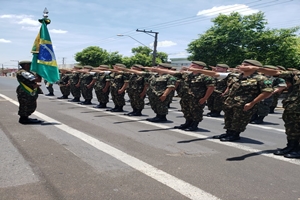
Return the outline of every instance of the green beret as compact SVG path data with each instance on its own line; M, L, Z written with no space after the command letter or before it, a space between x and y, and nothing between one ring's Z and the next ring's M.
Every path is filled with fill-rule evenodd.
M205 67L207 66L206 63L205 63L201 61L192 61L192 63L200 66Z
M77 65L73 67L77 69L82 69L84 67Z
M31 64L31 61L23 60L25 61L20 61L19 64L21 66L25 64Z
M88 65L84 66L83 67L83 68L88 69L93 69L93 67Z
M122 67L122 68L126 68L127 67L123 64L118 63L116 64L115 65L115 66Z
M171 64L167 63L160 63L157 65L168 69L172 69L173 66Z
M281 70L286 71L286 68L282 66L276 66Z
M289 71L298 71L298 69L294 68L288 68Z
M216 67L229 68L231 68L226 64L217 64Z
M277 70L278 68L272 65L264 65L263 68L266 68L273 69Z
M143 66L139 64L135 64L132 66L138 68L143 69Z
M243 63L247 63L255 66L262 67L262 63L259 62L259 61L247 59L243 61Z
M109 69L109 66L107 65L100 65L100 67Z

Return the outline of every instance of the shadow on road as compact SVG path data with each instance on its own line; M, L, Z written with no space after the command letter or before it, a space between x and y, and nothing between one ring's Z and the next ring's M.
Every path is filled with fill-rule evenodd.
M276 150L263 150L263 151L252 153L246 154L241 156L229 158L225 159L228 161L241 161L246 159L247 158L260 155L265 154L269 154L274 152Z

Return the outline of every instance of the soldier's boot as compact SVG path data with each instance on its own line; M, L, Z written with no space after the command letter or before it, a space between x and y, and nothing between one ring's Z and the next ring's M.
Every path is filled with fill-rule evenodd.
M91 104L91 99L86 99L83 103L82 101L82 105L91 105L92 103Z
M286 155L293 151L295 151L295 150L299 145L299 141L297 140L288 140L287 145L286 147L281 149L277 149L274 153L274 155Z
M64 95L60 97L57 97L57 99L69 99L67 98L69 97Z
M157 115L157 118L153 118L151 122L163 122L167 121L166 115Z
M86 103L87 100L85 99L84 101L80 102L78 102L78 104L82 104Z
M211 138L215 139L219 139L224 138L230 135L231 133L232 135L232 131L230 130L226 130L226 133L224 133L220 135L216 135Z
M75 97L71 100L68 101L70 102L80 102L80 98L79 97Z
M142 116L142 109L137 109L136 112L131 115L132 116Z
M221 138L220 137L220 141L224 141L222 142L227 141L233 141L240 140L240 135L239 137L240 133L241 132L235 131L231 131L230 134L225 137Z
M116 108L111 110L111 112L123 112L123 106L116 106Z
M178 126L174 126L175 129L179 129L183 130L189 127L193 121L191 120L186 119L185 123Z
M300 158L300 146L298 142L298 147L294 148L293 150L286 154L284 154L284 157L289 158Z
M210 115L212 117L217 117L221 116L220 112L221 114L221 111L217 111L215 110L211 112Z
M27 116L28 117L24 116L21 116L19 119L19 123L24 124L39 124L43 122L43 121L35 119L32 119Z
M263 118L264 120L265 116L259 116L252 122L250 123L255 124L263 124L264 123Z
M128 113L126 113L123 115L133 116L132 113L133 115L136 111L137 110L133 108L133 111Z
M55 96L54 93L50 92L51 93L44 95L47 96Z
M258 115L257 114L253 114L250 120L250 123L254 122L258 117Z
M186 129L184 130L191 131L196 131L198 128L199 121L193 121L190 126Z
M271 105L269 113L275 113L275 108L276 107L272 106Z
M152 118L147 118L146 120L151 122L155 121L159 119L159 115L157 113L156 116Z
M101 102L96 106L94 107L97 108L106 108L106 106L107 108L106 103L101 103Z

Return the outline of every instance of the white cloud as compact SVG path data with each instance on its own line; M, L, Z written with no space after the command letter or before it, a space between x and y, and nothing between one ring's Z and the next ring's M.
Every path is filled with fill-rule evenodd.
M170 41L162 41L157 43L157 47L169 47L177 45L177 43ZM149 45L153 47L153 43L152 43Z
M22 30L26 30L38 32L40 28L41 27L31 26L22 26L21 30L22 28Z
M178 52L176 53L172 53L168 54L170 58L185 58L189 56L190 54L186 52Z
M249 8L247 5L239 4L235 4L233 5L221 6L210 8L212 9L203 10L198 12L197 15L210 16L217 15L221 13L227 15L228 15L233 12L238 12L242 14L243 15L248 15L259 12L259 10Z
M37 20L34 20L30 18L24 18L22 19L16 23L20 24L24 25L22 24L26 25L39 26L40 24L41 23Z
M2 39L1 37L0 42L1 43L11 43L11 41L10 40Z
M50 31L49 29L49 32L54 33L60 34L64 34L68 32L69 31L65 31L60 29L59 30L55 29L51 29Z

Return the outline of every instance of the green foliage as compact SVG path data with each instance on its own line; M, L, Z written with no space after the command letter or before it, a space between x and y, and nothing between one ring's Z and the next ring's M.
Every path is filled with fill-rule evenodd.
M200 60L205 62L210 65L215 65L218 63L225 63L232 67L233 67L239 64L245 59L255 59L260 61L265 64L280 65L287 67L294 67L300 65L299 39L297 38L295 33L299 30L299 27L288 29L270 30L266 28L266 21L263 13L260 12L255 14L244 16L238 13L231 13L229 16L221 14L216 18L211 21L215 24L198 38L190 43L187 50L191 55L188 60Z
M75 54L75 60L81 64L82 65L88 65L96 67L102 64L106 64L106 62L108 62L109 53L105 50L104 50L97 46L91 46L86 48L82 51Z

